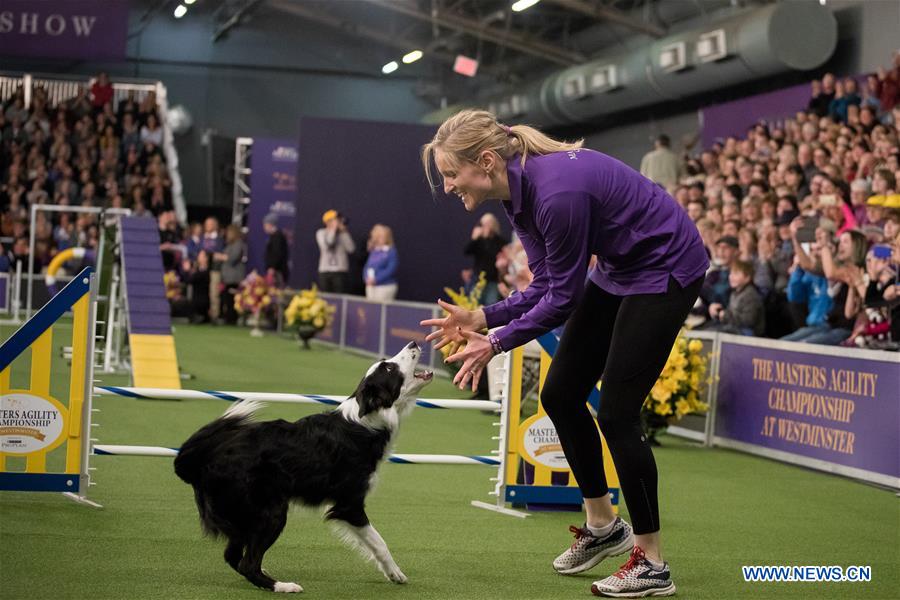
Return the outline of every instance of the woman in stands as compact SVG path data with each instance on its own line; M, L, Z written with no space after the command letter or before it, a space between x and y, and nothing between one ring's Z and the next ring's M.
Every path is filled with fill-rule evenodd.
M446 120L421 155L430 181L432 160L443 178L445 192L457 194L468 212L491 200L500 202L524 246L535 279L524 292L473 312L438 301L450 316L421 322L438 328L426 338L439 340L436 347L467 342L465 349L447 358L463 363L453 383L474 386L489 360L497 353L507 351L567 323L540 396L585 499L587 515L584 527L572 529L577 540L552 564L559 573L570 574L588 570L607 557L632 552L628 561L613 575L593 583L593 593L623 597L674 594L675 588L660 549L657 467L639 421L640 408L663 367L686 316L696 300L709 263L697 228L671 196L622 162L574 143L559 142L528 126L505 126L487 111L466 110ZM603 382L598 420L615 462L634 528L614 515L603 470L601 441L584 401L602 374ZM587 273L591 254L598 256L597 267ZM478 332L503 326L488 336Z

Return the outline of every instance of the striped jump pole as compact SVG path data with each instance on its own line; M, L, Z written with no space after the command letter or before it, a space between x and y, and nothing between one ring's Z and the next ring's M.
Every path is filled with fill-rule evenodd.
M433 454L391 454L387 460L392 463L399 464L443 464L466 465L481 465L498 466L500 463L498 458L490 456L443 455ZM179 449L174 448L151 446L107 445L93 445L94 455L146 456L159 457L176 457Z
M340 405L347 396L254 392L207 391L155 388L121 387L111 386L94 386L94 395L115 396L139 399L172 400L217 399L233 402L245 400L252 400L273 403L313 404ZM430 399L417 399L416 404L420 408L439 409L456 409L501 411L500 402L481 400Z

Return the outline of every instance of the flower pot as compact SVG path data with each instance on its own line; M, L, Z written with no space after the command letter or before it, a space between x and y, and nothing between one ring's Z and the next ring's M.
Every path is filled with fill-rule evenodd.
M308 350L310 347L309 340L313 338L316 334L318 330L314 326L310 325L299 325L297 330L297 334L302 343L301 347Z

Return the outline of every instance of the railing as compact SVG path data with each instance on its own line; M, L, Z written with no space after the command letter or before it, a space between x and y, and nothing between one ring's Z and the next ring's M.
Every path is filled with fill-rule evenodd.
M174 136L165 117L169 108L166 88L160 81L132 80L112 83L114 92L113 99L114 108L121 101L127 98L130 93L134 93L135 101L139 103L151 92L155 92L163 134L162 150L165 157L172 185L171 191L173 204L179 222L184 226L187 222L187 214L180 175L178 155L174 143ZM73 78L56 75L35 75L26 73L19 75L0 75L0 102L4 102L13 97L20 87L24 90L25 108L31 108L34 88L41 87L47 91L49 102L54 106L76 97L83 88L91 86L96 79Z

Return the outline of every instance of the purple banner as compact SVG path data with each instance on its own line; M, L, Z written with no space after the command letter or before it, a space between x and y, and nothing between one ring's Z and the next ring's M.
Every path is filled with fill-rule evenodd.
M355 348L376 354L380 354L380 332L381 308L380 304L347 299L347 305L345 343L346 347Z
M319 295L328 302L332 306L336 308L333 318L332 323L319 332L316 337L320 340L336 344L340 344L340 333L341 323L343 316L341 312L343 303L340 296L336 295L322 294Z
M90 60L124 60L126 53L126 38L128 30L128 2L121 0L4 0L0 5L0 56L5 55Z
M430 364L433 347L431 343L425 342L427 330L419 325L421 320L433 318L433 310L411 306L399 305L386 305L386 328L385 355L392 356L398 352L411 341L416 341L422 349L422 355L419 363L426 366Z
M857 358L849 350L841 357L766 348L723 342L721 348L715 434L719 436L762 447L894 477L900 477L900 438L897 434L900 423L900 397L897 392L900 379L900 363Z
M264 268L265 249L268 237L263 228L263 220L270 213L278 216L278 224L292 248L298 191L297 182L298 144L294 141L285 139L254 138L251 157L251 173L250 178L251 198L247 223L248 269L262 272Z

